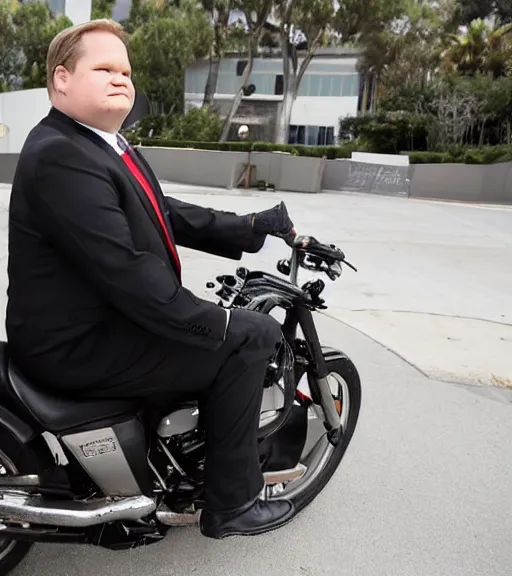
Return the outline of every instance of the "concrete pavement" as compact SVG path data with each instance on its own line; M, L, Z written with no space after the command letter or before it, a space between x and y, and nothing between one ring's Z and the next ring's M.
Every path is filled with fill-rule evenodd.
M512 532L512 467L508 442L512 431L512 392L505 387L512 374L512 270L512 210L343 194L304 195L215 191L192 195L185 187L164 186L183 200L241 212L263 209L284 198L300 232L338 244L359 270L358 275L349 270L334 285L327 280L326 296L330 309L316 320L324 343L346 350L360 370L363 387L363 408L354 439L337 474L319 497L293 524L271 535L214 542L201 538L196 529L176 530L162 543L140 550L118 553L83 547L37 546L15 576L106 576L113 573L142 576L193 574L199 576L289 576L509 576L512 563L510 536ZM185 283L199 295L211 297L204 284L218 273L232 271L239 264L182 249ZM251 268L275 269L275 262L287 254L286 246L271 238L261 253L245 257L243 263ZM0 212L2 261L5 266L6 213ZM4 295L5 272L2 268L0 293ZM1 203L5 207L8 200L6 191Z
M327 280L326 292L330 315L342 320L399 354L429 376L462 383L512 385L512 212L511 208L483 207L352 194L302 195L298 194L246 193L219 194L220 190L191 189L183 186L167 185L168 191L193 202L220 208L229 206L238 211L262 209L281 199L285 199L300 233L312 234L321 240L335 243L345 251L347 259L359 267L357 275L347 268L345 275L334 284ZM274 270L277 259L287 255L287 247L271 238L261 254L244 259L248 266L262 266ZM191 267L186 272L193 286L200 287L205 268L213 259L190 252ZM229 271L234 265L217 258L219 268ZM188 191L204 193L191 196Z

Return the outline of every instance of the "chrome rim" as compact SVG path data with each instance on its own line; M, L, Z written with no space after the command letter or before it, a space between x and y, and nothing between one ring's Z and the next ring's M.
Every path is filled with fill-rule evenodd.
M0 477L5 476L15 475L19 472L16 467L10 458L8 458L6 454L0 450ZM0 537L0 562L6 557L10 554L17 544L16 540L5 539Z
M300 463L306 466L307 470L301 478L285 483L267 486L265 490L266 499L279 498L294 498L311 486L326 467L333 453L335 448L327 439L327 434L321 420L320 408L316 406L309 408L308 421L308 439L305 450L302 455ZM333 397L341 402L341 409L340 420L343 431L347 429L350 410L350 397L349 388L344 378L338 372L331 372L328 377ZM310 438L310 428L314 422L321 426L322 431L314 442L314 437ZM307 448L308 443L313 443L311 449Z

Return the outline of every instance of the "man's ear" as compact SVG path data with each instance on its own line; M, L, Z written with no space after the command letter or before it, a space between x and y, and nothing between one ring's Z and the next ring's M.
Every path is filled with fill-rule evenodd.
M53 86L56 91L65 94L68 83L69 77L69 72L64 66L60 65L55 69L53 76Z

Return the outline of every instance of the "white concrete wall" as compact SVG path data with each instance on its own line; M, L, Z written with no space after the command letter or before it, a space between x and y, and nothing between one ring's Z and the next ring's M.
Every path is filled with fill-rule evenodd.
M46 88L0 93L0 123L5 125L8 130L6 136L0 139L0 153L19 153L29 132L42 118L48 114L51 106Z
M291 120L291 124L296 125L325 126L327 127L334 126L337 134L340 117L348 116L357 116L358 97L306 97L298 96L292 108Z

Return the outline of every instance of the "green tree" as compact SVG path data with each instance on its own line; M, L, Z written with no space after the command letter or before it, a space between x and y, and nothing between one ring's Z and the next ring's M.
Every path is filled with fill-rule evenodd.
M343 44L359 41L378 30L383 30L387 22L396 16L403 0L341 0L335 4L332 0L276 0L275 15L279 22L281 51L283 60L283 98L282 111L276 127L275 142L280 143L287 143L292 108L297 96L303 76L312 60L318 47L330 43ZM305 46L303 51L298 50Z
M468 24L476 19L484 19L490 17L495 17L500 24L512 23L512 2L509 0L458 0L460 5L461 13L461 19L463 23Z
M24 54L24 65L21 73L24 89L46 87L46 58L49 45L54 36L62 30L72 25L71 20L62 14L55 18L45 3L36 2L21 5L13 12L13 19L16 30L16 37L15 46Z
M452 73L456 71L466 75L473 75L477 73L491 73L495 78L506 75L512 58L512 23L507 25L494 28L482 20L479 19L472 21L466 33L458 35L450 35L449 44L444 54L443 63L445 72Z
M92 0L92 19L111 18L113 9L117 0Z
M245 20L247 55L247 62L237 91L232 101L230 109L225 120L221 136L221 141L226 141L228 137L230 127L234 117L241 103L248 86L249 79L253 70L254 58L257 54L259 45L265 25L272 9L272 0L243 0L243 12Z
M228 27L230 15L235 6L236 0L202 0L203 6L211 19L213 30L213 39L209 53L209 71L204 94L203 106L209 107L213 103L216 90L221 60L224 54L227 39Z
M331 0L276 0L275 15L279 23L280 46L283 63L283 97L281 113L276 126L275 141L281 144L287 143L292 109L298 93L301 81L318 47L325 43L328 38L328 30L332 30L336 12L334 4ZM299 61L299 46L306 46L304 53Z
M200 9L193 0L183 0L178 7L165 4L161 6L146 4L140 7L144 9L144 18L140 18L140 12L137 16L139 24L131 35L129 46L134 73L134 82L137 89L144 93L149 100L153 114L177 114L183 112L184 100L184 78L186 68L198 58L207 56L211 41L211 28L204 10Z
M458 17L456 0L441 0L435 4L426 3L421 0L404 0L403 13L397 18L389 20L382 30L371 31L358 42L362 49L359 66L363 79L373 76L378 86L377 94L385 107L396 102L396 109L414 111L407 101L419 105L418 97L423 91L439 66L440 59L447 36L458 29Z
M131 0L130 14L128 19L122 23L127 32L131 33L141 26L150 22L157 15L160 17L171 17L175 8L179 8L180 2L176 2L168 0Z
M1 32L0 37L0 92L7 91L13 89L16 79L20 77L22 73L24 62L24 58L23 54L16 45L16 30L12 16L11 3L9 0L0 0L0 28Z

